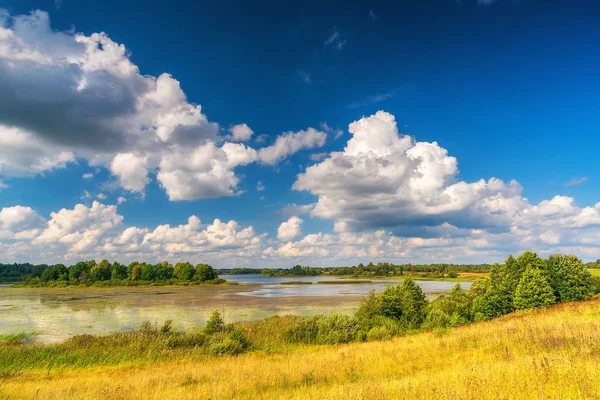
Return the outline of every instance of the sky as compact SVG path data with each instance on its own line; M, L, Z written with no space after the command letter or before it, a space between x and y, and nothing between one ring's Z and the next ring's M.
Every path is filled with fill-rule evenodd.
M256 2L228 1L212 4L184 1L0 0L0 262L69 263L84 259L208 262L217 267L288 267L293 265L332 266L385 261L401 263L497 262L530 248L542 255L572 252L587 262L600 258L599 126L600 5L597 1L475 0L419 0L391 2Z

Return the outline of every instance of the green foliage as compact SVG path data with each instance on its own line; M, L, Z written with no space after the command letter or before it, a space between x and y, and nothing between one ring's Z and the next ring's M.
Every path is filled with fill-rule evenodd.
M402 284L398 284L395 286L389 286L381 293L379 314L394 319L401 321L407 329L418 329L424 319L424 310L427 305L426 296L420 287L409 277L404 280Z
M199 280L197 281L203 282L210 281L218 278L218 276L214 270L210 265L206 264L198 264L195 269L194 281L195 280Z
M430 304L428 314L422 327L429 329L434 328L444 328L469 323L472 319L472 300L468 293L457 283L448 294L442 294Z
M90 269L87 263L83 262L77 262L76 264L70 267L69 268L69 278L71 281L75 281L79 282L84 281L89 273Z
M106 260L102 260L100 263L91 267L89 274L89 278L93 281L99 281L110 280L112 272L110 263Z
M334 313L326 317L321 315L304 318L286 331L285 336L287 341L293 343L320 344L335 344L346 343L364 339L364 331L362 331L360 322L355 318L344 314Z
M157 265L156 268L156 279L161 280L168 280L173 278L173 274L174 270L173 266L166 262Z
M386 327L384 326L375 326L368 331L366 338L367 341L375 341L388 340L392 338L393 336L392 332Z
M373 289L367 297L362 299L358 309L355 315L358 320L364 321L372 320L375 316L380 314L381 304L381 296L377 295Z
M177 263L174 268L174 271L173 276L181 280L191 280L193 277L196 271L193 265L188 262L184 262L186 263Z
M187 333L182 334L176 333L170 335L167 339L165 343L165 347L172 349L179 348L192 348L201 347L208 342L209 338L205 333L198 331L197 332Z
M173 327L172 326L172 322L174 322L170 319L169 319L167 320L166 320L159 330L162 333L168 333L172 332Z
M556 303L556 298L552 289L546 278L545 273L539 268L532 266L528 266L523 275L515 291L515 298L514 303L517 310L543 307Z
M551 286L557 301L562 302L583 300L588 299L591 294L592 276L580 259L572 255L555 254L549 257L545 263L545 268L548 278L548 282Z
M114 280L120 280L128 278L127 273L127 267L117 262L114 262L111 267L111 279Z
M68 281L69 275L67 269L63 264L55 264L57 265L50 266L45 269L44 270L40 278L41 282L58 281L58 280L63 281Z
M208 320L204 329L204 332L208 334L212 334L225 331L225 323L219 311L215 309Z
M147 281L151 281L155 280L156 276L156 271L154 265L149 264L145 264L142 269L141 280Z
M131 270L130 279L133 281L141 280L143 272L143 265L138 264L134 264Z

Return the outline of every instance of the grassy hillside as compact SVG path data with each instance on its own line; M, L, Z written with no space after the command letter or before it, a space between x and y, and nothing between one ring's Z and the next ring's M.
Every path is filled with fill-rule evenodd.
M540 310L515 313L487 322L472 324L452 329L417 334L388 341L349 344L345 345L304 347L288 353L260 353L195 360L170 361L120 366L55 369L47 368L0 374L0 398L55 399L73 398L90 399L184 399L207 398L216 399L247 398L312 399L316 398L347 399L415 398L424 399L595 399L600 397L600 299L586 302L563 304Z

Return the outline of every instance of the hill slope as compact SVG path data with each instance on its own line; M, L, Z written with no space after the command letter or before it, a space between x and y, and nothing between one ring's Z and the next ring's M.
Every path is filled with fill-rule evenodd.
M236 357L215 358L207 361L185 361L158 363L133 367L113 367L21 372L0 377L0 398L57 399L71 398L94 399L185 399L200 398L223 399L239 398L356 399L408 398L431 399L600 399L600 300L587 302L564 304L543 310L510 315L489 322L474 324L446 331L419 334L388 341L311 348L286 354L252 354Z

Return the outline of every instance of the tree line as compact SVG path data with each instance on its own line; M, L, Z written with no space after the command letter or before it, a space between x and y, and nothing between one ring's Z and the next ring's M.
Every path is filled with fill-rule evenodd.
M156 264L141 262L133 262L127 265L116 262L111 263L107 260L102 260L99 264L92 260L78 262L68 267L63 264L57 264L45 267L40 274L39 270L24 276L24 283L29 286L53 286L101 284L110 285L129 285L153 283L173 283L182 282L219 284L224 282L210 265L201 263L195 266L188 262L183 262L172 265L167 262Z
M361 263L355 266L321 267L315 267L296 265L291 268L244 268L222 269L217 270L220 275L230 275L259 274L265 276L315 276L324 275L347 276L402 276L406 272L417 272L425 274L430 274L430 276L455 275L461 272L489 272L492 266L489 264L449 264L445 263L429 264L394 264L387 262L380 262L376 264L370 262L365 265Z
M410 277L394 286L389 286L380 293L371 292L361 303L359 308L354 316L339 314L303 318L287 332L287 339L292 342L323 344L344 343L354 341L386 339L416 330L453 327L475 321L489 320L519 310L538 308L558 303L585 300L600 292L600 279L593 277L581 260L572 255L555 254L543 260L535 253L528 251L516 258L509 256L505 263L492 265L488 278L475 281L469 290L464 290L458 283L448 294L443 294L430 302L422 290Z

